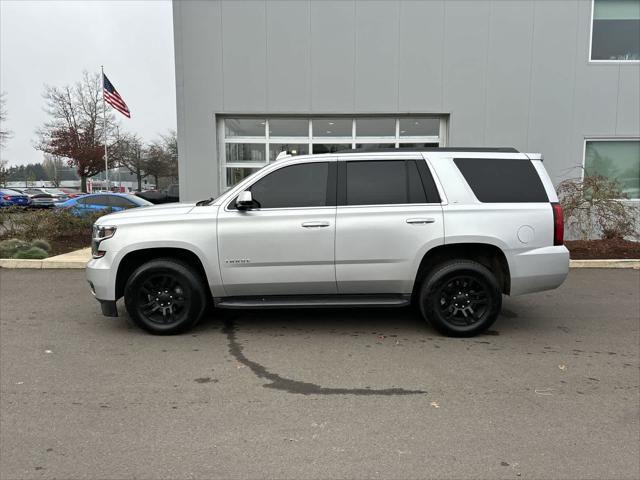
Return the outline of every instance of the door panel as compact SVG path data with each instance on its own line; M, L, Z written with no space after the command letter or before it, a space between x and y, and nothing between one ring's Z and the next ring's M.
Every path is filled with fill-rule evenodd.
M331 294L337 293L334 260L335 222L336 207L317 207L313 208L301 208L241 211L235 210L220 210L218 221L219 261L225 291L228 296L257 295Z
M442 207L438 205L389 205L387 206L342 206L337 208L336 227L336 277L338 284L338 292L342 294L387 293L411 293L415 272L422 256L428 249L443 243L444 236Z
M339 294L411 294L414 278L421 258L428 249L443 243L443 215L437 191L431 184L433 180L424 160L420 158L380 157L340 161L338 171L338 203L336 221L336 276Z

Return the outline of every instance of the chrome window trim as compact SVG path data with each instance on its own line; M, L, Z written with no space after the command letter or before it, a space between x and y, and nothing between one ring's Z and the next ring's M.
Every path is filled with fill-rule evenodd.
M296 159L285 163L277 163L273 162L267 165L274 167L266 169L264 174L259 176L249 183L248 178L240 182L223 195L229 195L229 198L221 199L224 204L224 211L229 212L240 211L236 208L232 209L228 208L230 204L240 192L245 190L269 174L286 167L295 165L311 163L323 163L336 161L335 157L328 155L326 158L318 156L309 158L300 157L300 159ZM269 211L284 210L330 208L337 208L334 206L317 206L315 207L287 207L264 209L258 208L250 210L253 211Z

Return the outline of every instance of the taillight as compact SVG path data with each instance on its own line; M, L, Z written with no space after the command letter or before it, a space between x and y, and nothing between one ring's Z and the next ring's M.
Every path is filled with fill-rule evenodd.
M3 199L8 201L12 201L13 199L13 197L11 196L5 195L7 196L3 196Z
M561 204L557 203L552 203L553 216L554 226L554 246L563 245L564 235L564 219L563 210Z

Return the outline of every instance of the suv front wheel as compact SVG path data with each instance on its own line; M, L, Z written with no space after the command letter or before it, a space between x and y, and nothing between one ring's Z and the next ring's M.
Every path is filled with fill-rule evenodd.
M207 297L202 279L186 264L175 259L163 258L150 261L138 267L128 279L125 288L124 296L126 309L135 324L153 334L166 335L184 332L194 326L200 319L206 305Z
M419 298L421 312L427 321L442 333L452 336L473 336L489 328L496 320L501 310L502 296L498 283L493 273L481 264L468 260L452 260L437 266L425 279L422 285Z

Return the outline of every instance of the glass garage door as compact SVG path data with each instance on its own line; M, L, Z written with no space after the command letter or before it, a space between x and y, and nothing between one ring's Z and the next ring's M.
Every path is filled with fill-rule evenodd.
M221 189L226 190L260 168L276 159L279 153L285 151L289 154L294 155L329 153L358 148L392 148L411 147L415 148L444 146L446 123L445 118L432 116L374 117L360 116L310 117L241 117L224 117L219 120L221 171Z

